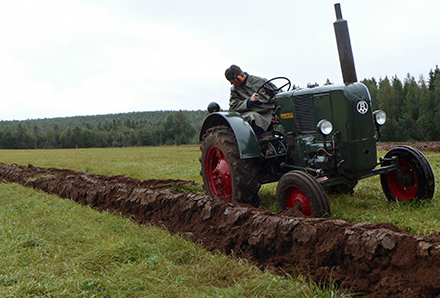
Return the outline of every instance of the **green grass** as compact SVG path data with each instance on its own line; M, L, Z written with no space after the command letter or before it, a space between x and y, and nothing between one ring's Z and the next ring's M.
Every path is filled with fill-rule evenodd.
M165 230L150 226L139 226L127 219L114 214L100 213L85 206L15 184L0 183L0 192L0 297L338 297L335 288L322 289L300 277L295 278L281 277L268 272L262 272L245 261L219 254L212 254L182 237L168 234ZM194 181L201 184L199 156L200 152L198 146L168 146L162 147L111 148L105 149L22 150L0 150L0 161L9 164L16 163L22 165L32 164L36 166L66 168L91 173L111 175L124 175L141 179L181 179ZM331 216L351 222L390 222L411 233L428 235L440 231L440 198L438 181L433 200L429 202L411 203L389 203L383 193L377 176L359 182L353 195L329 195L332 212ZM263 185L260 193L263 205L273 211L277 211L275 196L276 183ZM440 154L426 153L436 178L440 175Z
M282 277L269 272L262 272L247 262L220 253L211 254L198 245L186 240L184 236L172 235L161 229L149 225L140 226L126 218L113 214L97 212L89 207L77 205L73 201L67 200L16 184L0 183L0 297L341 297L332 286L322 290L312 282L306 282L303 277ZM0 150L1 161L8 164L15 163L23 165L32 164L36 166L66 168L93 173L112 175L124 175L144 179L177 178L201 182L199 175L198 146L183 147L159 147L107 149L49 150ZM264 188L267 198L273 195Z
M337 218L354 223L364 222L381 223L385 222L394 224L400 228L413 234L422 235L428 235L440 232L440 182L437 177L440 177L440 153L427 153L424 154L430 163L433 170L436 181L434 197L431 201L425 201L412 203L402 202L389 202L383 193L380 182L380 177L376 176L359 181L352 195L328 195L332 212L331 217ZM276 182L262 187L260 194L263 204L271 210L276 212L277 208L275 200ZM380 151L379 156L384 156L386 152Z
M203 183L200 174L200 166L199 159L200 151L198 146L164 146L160 147L140 147L89 149L66 149L44 150L0 150L0 161L8 164L15 163L23 165L32 164L36 166L66 168L89 173L97 173L107 175L126 175L133 178L146 179L165 179L169 178L178 179L192 180L198 183Z
M38 150L0 150L1 161L8 164L15 163L23 165L32 164L36 166L67 168L84 172L111 175L126 175L130 177L142 179L164 179L168 178L190 180L202 184L199 159L200 153L199 146L189 146L136 147L126 148L82 149ZM440 231L440 199L439 180L436 181L436 188L433 200L429 202L413 203L389 203L383 193L378 176L360 181L356 187L354 195L329 195L332 212L331 216L355 223L367 221L372 222L390 222L411 233L428 235ZM260 192L263 205L273 211L277 211L275 197L276 183L264 185ZM435 177L440 177L440 154L425 152L425 154L433 169ZM202 192L202 187L200 186L192 190ZM378 156L384 156L386 152L381 150Z
M360 181L356 187L354 195L329 195L332 209L332 216L354 223L362 222L366 221L376 223L385 222L392 223L404 230L413 234L422 235L429 235L440 231L440 188L438 177L440 177L440 154L427 152L425 156L430 163L436 179L434 196L431 201L426 201L410 203L406 202L388 202L382 190L380 183L380 178L377 176ZM379 155L384 156L386 152L380 151Z
M0 150L1 161L8 164L15 163L23 165L32 164L36 166L67 168L84 172L111 175L126 175L130 177L142 179L164 179L168 178L190 180L202 184L199 159L200 151L198 146L164 146L160 147L141 147L94 149L27 150ZM332 212L331 216L355 223L367 221L372 222L390 222L411 233L428 235L440 231L440 193L438 179L436 183L436 188L433 200L429 202L413 203L389 203L383 193L378 176L360 181L356 187L354 195L329 195ZM260 194L264 206L276 213L277 209L275 198L276 183L271 183L262 187ZM433 169L435 177L440 177L440 154L429 153L425 154ZM201 192L203 188L199 186L192 190ZM386 152L381 151L378 156L384 156Z

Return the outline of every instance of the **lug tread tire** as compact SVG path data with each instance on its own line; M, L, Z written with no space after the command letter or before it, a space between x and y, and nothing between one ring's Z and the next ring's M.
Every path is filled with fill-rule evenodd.
M260 187L256 175L256 163L255 159L241 159L239 153L237 142L232 129L226 126L216 126L207 130L203 137L203 141L200 147L202 154L199 159L201 163L201 171L200 173L203 178L204 185L203 186L206 194L212 194L208 184L206 169L206 157L209 150L213 146L217 146L222 152L229 166L231 175L232 195L232 201L250 204L257 207L260 201L258 194Z
M408 163L415 172L418 183L417 191L413 198L409 201L430 200L433 198L435 187L435 178L431 167L425 156L417 149L407 146L399 146L389 151L384 157L388 158L396 156ZM389 201L396 201L401 200L392 193L388 184L388 175L393 175L393 171L380 176L381 183L384 193Z
M276 199L279 210L287 209L286 202L289 191L295 188L301 190L309 202L313 217L323 217L329 215L331 211L328 198L322 186L309 174L305 172L296 170L287 173L281 177L278 183L276 193Z

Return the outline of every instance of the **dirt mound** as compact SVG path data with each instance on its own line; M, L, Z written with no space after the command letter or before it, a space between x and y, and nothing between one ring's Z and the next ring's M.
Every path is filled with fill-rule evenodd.
M274 270L280 274L291 273L295 270L312 277L317 282L332 281L356 293L363 293L365 297L438 297L440 293L440 234L427 237L410 235L391 224L373 224L369 223L353 224L336 219L307 218L300 216L293 210L274 214L266 209L231 203L220 198L192 193L184 194L173 191L171 187L192 182L177 180L140 180L122 176L93 175L62 169L0 164L0 179L40 189L46 192L70 199L82 204L88 204L100 210L116 211L130 216L140 223L150 223L167 228L170 232L185 234L195 242L202 242L208 250L219 250L249 259L262 268Z
M396 147L403 145L410 146L419 150L423 152L440 152L440 142L390 142L388 143L377 143L377 149L379 150L383 150L388 151Z

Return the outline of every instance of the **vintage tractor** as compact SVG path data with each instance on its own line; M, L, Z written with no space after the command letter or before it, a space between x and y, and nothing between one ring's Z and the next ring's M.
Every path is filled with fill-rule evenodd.
M365 85L357 82L346 21L342 20L339 3L336 7L337 20L334 24L344 82L344 85L334 85L281 92L281 88L275 89L267 89L268 82L281 80L283 87L290 87L290 81L283 77L273 78L262 85L258 92L270 93L275 104L274 114L269 137L258 138L248 123L236 112L221 112L217 103L212 103L207 107L210 113L204 121L200 134L201 146L201 172L206 193L219 196L229 200L257 205L259 201L258 192L261 184L278 181L276 192L276 200L279 209L294 208L300 210L305 216L324 216L330 214L330 207L326 192L351 193L359 180L380 174L381 185L386 196L390 201L409 201L433 198L435 183L431 166L423 154L414 148L402 146L390 150L383 158L377 159L376 143L380 136L380 127L386 123L386 113L381 110L372 111L370 95Z

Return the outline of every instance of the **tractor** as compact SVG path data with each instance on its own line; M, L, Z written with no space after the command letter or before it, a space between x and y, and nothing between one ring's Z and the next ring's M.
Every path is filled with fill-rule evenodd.
M378 159L376 144L380 137L380 128L386 121L386 113L381 110L372 111L371 99L367 88L364 84L357 82L346 21L342 19L339 4L335 4L337 20L334 24L344 84L290 90L291 82L287 77L279 77L266 81L257 92L267 92L275 104L270 132L270 136L260 140L246 120L234 111L222 112L218 104L211 102L208 107L209 114L204 121L200 132L201 150L201 173L206 193L219 196L228 200L257 205L259 200L258 194L261 184L278 182L276 190L276 201L279 209L293 208L299 210L306 216L322 217L330 214L330 204L326 193L351 193L359 180L378 175L385 195L389 201L406 201L429 200L433 197L435 184L433 172L429 162L421 152L414 148L406 146L400 146L391 150L382 158ZM269 89L270 83L281 81L282 88Z

